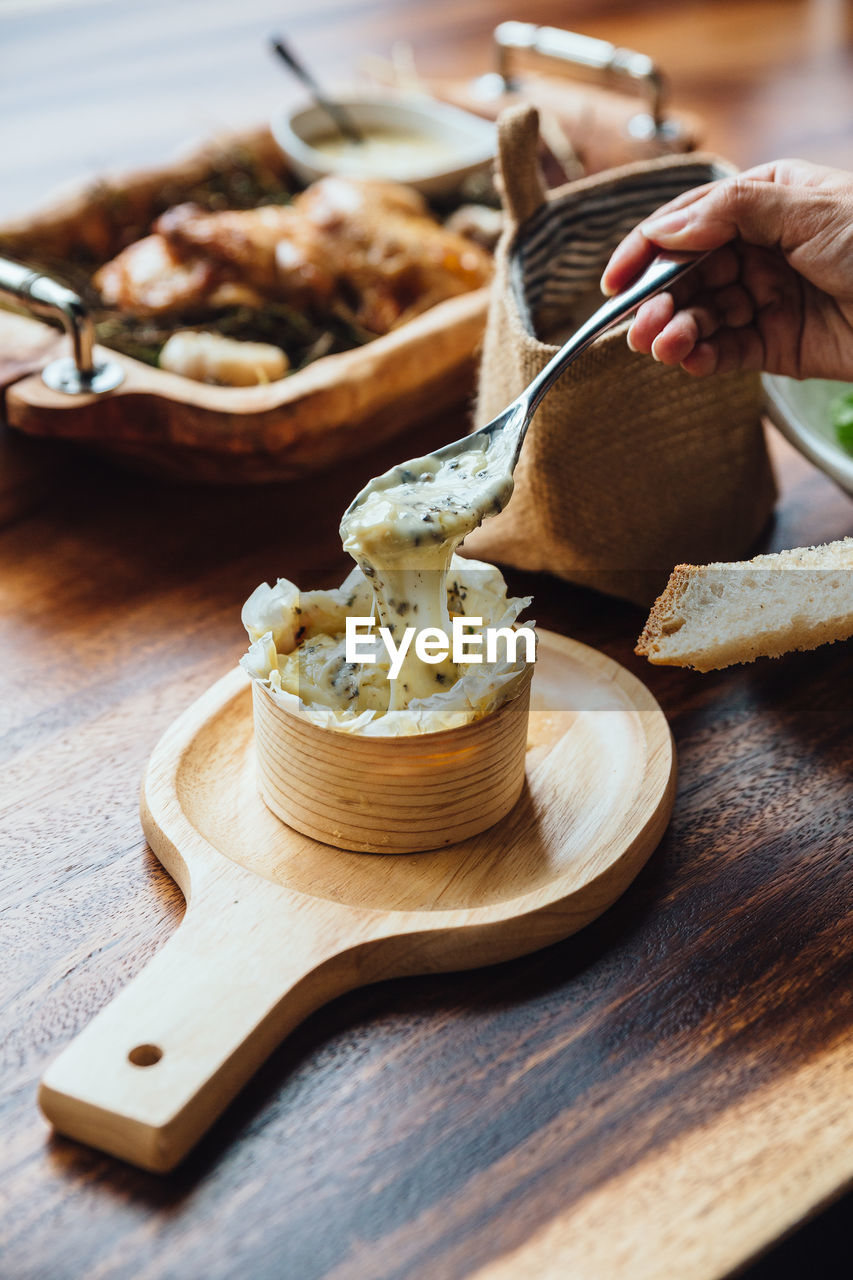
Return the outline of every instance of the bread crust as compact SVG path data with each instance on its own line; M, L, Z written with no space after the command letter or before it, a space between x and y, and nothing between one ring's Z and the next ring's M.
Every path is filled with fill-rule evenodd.
M703 672L791 652L811 649L853 636L853 536L833 543L756 556L752 560L701 566L682 564L675 567L664 591L654 604L634 650L654 664L687 667Z

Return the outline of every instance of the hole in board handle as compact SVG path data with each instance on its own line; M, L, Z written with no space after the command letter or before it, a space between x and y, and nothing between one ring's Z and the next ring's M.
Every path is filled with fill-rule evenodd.
M129 1061L134 1065L141 1067L146 1067L154 1065L160 1061L163 1055L163 1051L158 1046L150 1044L142 1044L132 1048L128 1054Z

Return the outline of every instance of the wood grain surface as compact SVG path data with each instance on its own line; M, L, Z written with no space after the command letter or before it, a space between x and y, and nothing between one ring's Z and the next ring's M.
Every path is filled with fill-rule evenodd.
M717 1277L745 1262L839 1192L851 1173L850 771L849 647L837 646L713 675L649 668L631 655L641 612L543 578L509 574L511 591L534 593L538 622L601 648L642 676L669 716L679 750L680 784L672 826L643 872L612 910L567 942L483 972L394 980L343 996L307 1020L274 1055L178 1173L164 1181L50 1134L35 1107L36 1082L48 1063L168 940L183 914L183 899L144 844L135 799L144 761L163 730L243 649L238 606L259 581L282 574L316 587L341 581L337 518L359 485L403 454L453 438L462 422L445 417L417 434L327 474L323 484L211 493L150 485L51 442L15 440L4 453L4 515L19 514L0 534L0 702L2 778L3 1229L1 1274L11 1280L191 1277L409 1277L634 1275ZM288 8L260 2L178 6L36 3L3 6L5 119L17 118L4 140L4 213L46 196L52 183L97 168L154 159L217 113L237 125L255 120L279 90L251 58L270 22L285 26ZM840 2L565 3L537 0L523 14L643 48L670 66L677 103L706 114L709 144L743 164L788 152L853 167L851 9ZM287 20L307 57L335 72L358 50L387 49L395 35L416 40L421 60L449 74L482 68L490 25L519 13L506 3L321 2ZM851 500L775 437L783 493L766 549L833 539L853 532ZM676 1155L683 1191L677 1219L661 1221L655 1201L667 1154ZM751 1271L783 1277L797 1239ZM809 1266L829 1265L819 1220L810 1237ZM6 501L10 474L19 477L14 507Z

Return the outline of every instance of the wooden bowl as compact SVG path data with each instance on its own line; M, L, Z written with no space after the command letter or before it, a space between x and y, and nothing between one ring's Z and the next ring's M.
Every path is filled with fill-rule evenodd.
M323 843L358 852L396 854L436 849L470 838L498 822L514 807L524 784L532 664L520 675L513 695L491 714L463 726L432 733L389 737L363 736L320 727L279 703L264 685L253 681L253 705L258 776L261 795L269 809L294 829Z
M68 395L49 389L39 371L51 359L67 352L67 341L47 324L1 311L0 391L4 391L6 422L24 433L70 440L148 474L182 482L223 485L290 481L351 459L437 414L465 403L474 388L478 350L485 327L488 287L445 300L360 347L322 357L281 380L260 387L221 387L193 381L116 352L97 349L124 369L124 382L111 393ZM0 253L54 271L62 261L104 263L128 243L147 233L152 220L169 205L192 199L196 186L240 165L251 164L286 181L291 174L267 127L216 140L172 164L101 179L40 212L0 225Z

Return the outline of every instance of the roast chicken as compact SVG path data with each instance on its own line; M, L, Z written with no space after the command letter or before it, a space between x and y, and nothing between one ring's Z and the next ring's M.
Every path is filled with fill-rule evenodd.
M418 192L396 183L329 177L310 186L286 206L270 205L247 211L206 212L192 203L172 207L155 222L152 234L126 248L98 271L94 281L106 305L142 315L201 314L233 303L261 307L265 301L282 301L320 313L333 305L345 309L369 333L382 334L441 300L478 288L491 278L491 257L483 247L434 221Z

